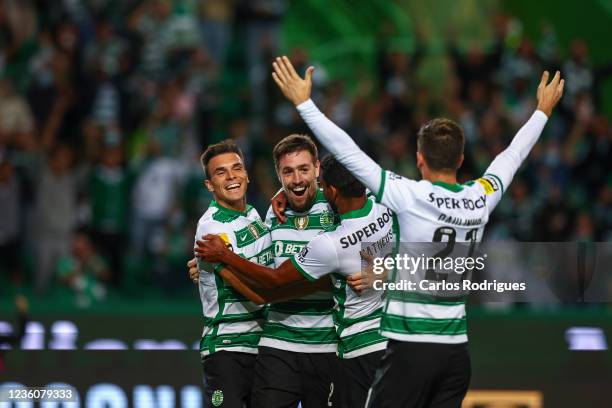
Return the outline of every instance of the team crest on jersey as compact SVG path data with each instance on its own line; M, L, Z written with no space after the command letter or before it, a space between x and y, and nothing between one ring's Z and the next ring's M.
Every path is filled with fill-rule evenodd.
M213 406L218 407L222 404L224 399L223 392L220 390L215 390L212 395L212 397L211 401L213 405Z
M476 181L483 186L484 189L486 194L489 195L499 190L499 185L495 178L491 177L486 177L485 175L485 177L477 179Z
M332 226L334 222L334 217L332 213L328 211L324 211L320 216L319 220L321 225L324 229L328 228Z
M302 230L306 229L309 223L309 221L308 216L299 216L294 219L294 225L298 230Z
M247 226L247 228L255 238L256 239L258 239L260 235L258 230L257 229L255 225L251 224Z

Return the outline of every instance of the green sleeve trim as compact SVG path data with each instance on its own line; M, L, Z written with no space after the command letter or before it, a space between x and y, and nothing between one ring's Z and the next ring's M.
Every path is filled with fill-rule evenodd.
M219 264L216 264L213 270L214 275L215 274L219 274L220 273L222 268L226 266L225 265L221 263L217 263Z
M307 280L311 282L318 280L312 276L305 271L297 262L294 258L294 256L290 257L291 262L297 271Z
M385 184L386 178L386 173L384 169L381 169L381 177L380 184L378 192L375 197L377 203L380 203L382 199L384 191Z
M483 176L489 176L493 177L499 182L501 189L502 194L506 193L505 192L505 188L500 178L494 174L490 173L488 173Z

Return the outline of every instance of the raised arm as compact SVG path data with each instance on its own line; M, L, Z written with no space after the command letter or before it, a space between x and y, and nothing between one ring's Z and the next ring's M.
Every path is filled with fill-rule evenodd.
M379 165L363 152L356 144L349 135L327 118L316 106L310 98L312 86L312 75L314 68L309 66L303 79L298 75L287 57L277 57L273 65L274 71L272 75L274 80L286 98L294 104L303 119L323 146L339 161L361 182L371 191L376 194L379 190L381 184L382 170Z
M490 210L494 208L511 182L515 174L539 138L549 117L563 94L564 82L558 70L552 80L548 85L549 74L546 70L542 76L537 92L538 105L536 110L531 117L517 133L508 147L496 157L486 171L484 177L485 188L490 187L491 196L488 201Z

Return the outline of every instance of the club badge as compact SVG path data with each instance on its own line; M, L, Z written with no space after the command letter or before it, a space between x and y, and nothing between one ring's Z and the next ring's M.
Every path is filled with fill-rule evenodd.
M302 230L306 229L309 223L309 221L308 216L299 216L294 219L294 225L298 230Z

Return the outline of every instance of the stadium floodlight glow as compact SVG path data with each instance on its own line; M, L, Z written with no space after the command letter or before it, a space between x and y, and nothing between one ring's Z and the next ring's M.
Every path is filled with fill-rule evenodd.
M566 330L566 339L570 350L579 351L603 351L608 349L605 335L602 329L598 327L571 327Z

